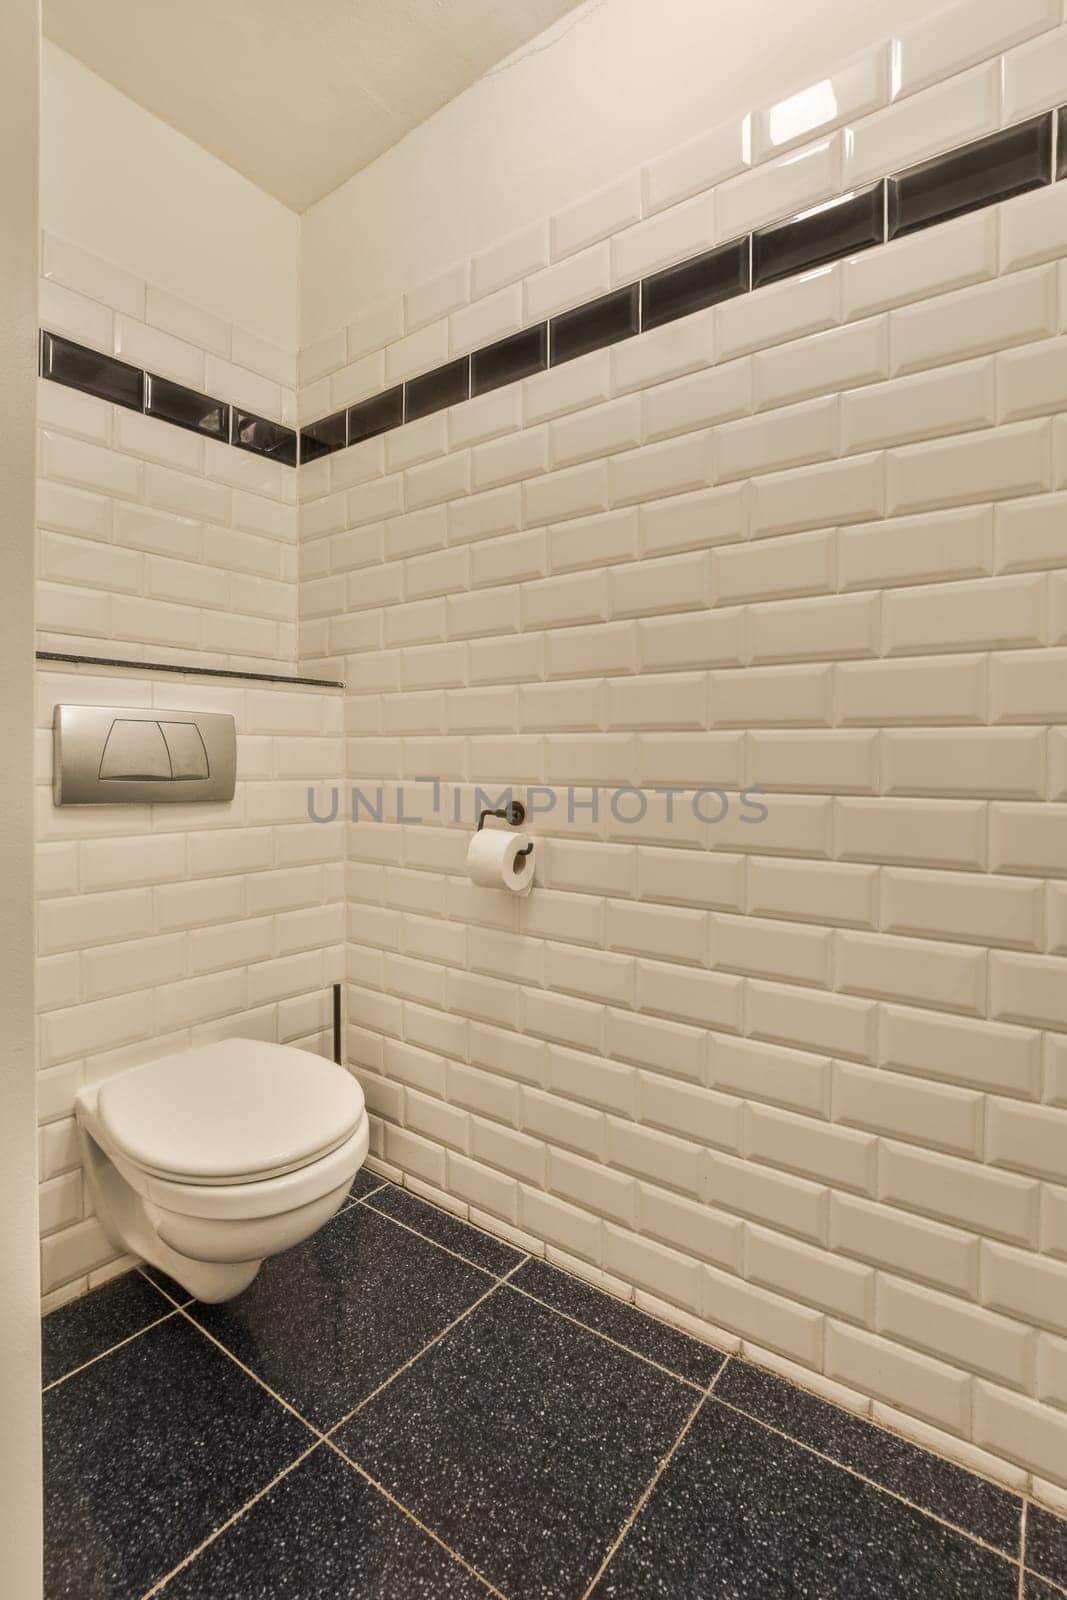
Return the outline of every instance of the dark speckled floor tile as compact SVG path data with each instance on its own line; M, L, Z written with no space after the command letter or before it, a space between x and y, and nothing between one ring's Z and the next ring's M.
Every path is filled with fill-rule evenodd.
M710 1347L645 1315L634 1307L599 1291L537 1259L531 1259L510 1279L511 1284L643 1356L702 1386L708 1384L726 1358Z
M415 1196L410 1192L390 1185L370 1198L369 1204L375 1209L403 1223L474 1264L498 1276L507 1272L523 1260L523 1253Z
M192 1299L190 1293L180 1284L163 1271L147 1263L142 1263L139 1271L173 1301L180 1305L188 1305Z
M387 1180L362 1167L357 1173L349 1194L354 1199L359 1199L381 1188L387 1184Z
M785 1432L900 1495L1016 1557L1019 1553L1021 1501L1016 1495L757 1368L733 1360L715 1388L716 1397Z
M306 1418L325 1431L337 1422L491 1287L491 1279L362 1204L348 1207L304 1244L266 1260L250 1287L231 1301L215 1305L194 1304L189 1313Z
M173 1307L138 1272L130 1272L49 1314L42 1322L42 1372L45 1385L53 1382L173 1312Z
M1032 1573L1025 1573L1022 1600L1062 1600L1067 1591L1063 1590Z
M677 1597L720 1597L724 1600L1017 1600L1018 1568L1003 1558L739 1414L711 1400L707 1402L594 1591L597 1600L673 1600Z
M160 1579L196 1545L314 1441L309 1431L182 1317L172 1317L44 1394L46 1600L134 1600Z
M1067 1519L1054 1515L1031 1503L1027 1515L1025 1565L1064 1588L1067 1588Z
M166 1600L336 1600L485 1600L489 1590L330 1449L322 1445L245 1513L165 1588Z
M446 1542L514 1600L580 1596L655 1469L691 1413L694 1391L529 1299L502 1288L336 1434L338 1444Z

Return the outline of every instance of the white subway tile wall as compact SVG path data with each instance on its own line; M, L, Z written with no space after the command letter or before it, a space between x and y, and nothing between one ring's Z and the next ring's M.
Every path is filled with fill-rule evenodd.
M37 737L39 1085L42 1283L47 1308L101 1282L124 1264L92 1214L73 1117L73 1098L81 1085L159 1055L236 1033L286 1042L329 1054L332 1050L330 985L342 977L344 922L341 825L309 821L306 788L343 765L343 710L340 692L88 667L41 665ZM40 382L41 469L38 493L38 645L42 650L291 676L295 673L298 569L296 472L52 382ZM280 420L292 417L297 359L61 240L45 237L41 321L107 352L134 350L158 369ZM233 804L54 808L51 795L52 707L57 701L228 712L238 728L238 786Z
M1067 624L1061 571L1067 563L1067 236L1058 186L931 229L596 353L455 410L402 460L401 440L361 458L356 488L344 453L301 470L301 670L345 677L347 776L368 801L346 826L347 1050L373 1108L372 1160L596 1281L833 1394L1006 1481L1067 1484L1067 1400L1050 1350L1067 1331ZM446 328L505 329L522 312L529 323L686 251L811 204L1067 98L1046 64L1067 50L1060 6L968 0L954 15L666 158L448 272L377 318L357 350L384 349L389 380L446 356ZM528 900L473 887L463 868L475 808L510 787L529 804L537 875Z

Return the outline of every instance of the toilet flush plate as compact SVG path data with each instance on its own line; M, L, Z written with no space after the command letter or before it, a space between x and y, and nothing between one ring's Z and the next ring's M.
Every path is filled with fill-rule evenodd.
M55 805L94 805L114 803L181 803L232 800L236 774L236 734L234 718L227 714L80 705L56 705L54 716L54 766L53 789Z

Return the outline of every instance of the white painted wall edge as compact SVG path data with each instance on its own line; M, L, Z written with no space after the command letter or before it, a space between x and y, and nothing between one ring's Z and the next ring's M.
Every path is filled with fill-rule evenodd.
M38 199L38 106L40 18L37 0L11 0L5 11L4 49L0 56L0 149L18 154L0 164L0 397L0 703L0 871L0 1171L0 1431L0 1548L3 1552L4 1594L38 1600L42 1582L39 1274L38 1270L33 989L33 620Z

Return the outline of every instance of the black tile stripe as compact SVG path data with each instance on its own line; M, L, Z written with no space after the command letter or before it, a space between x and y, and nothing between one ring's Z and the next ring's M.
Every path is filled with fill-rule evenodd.
M640 283L635 283L551 318L549 325L550 365L555 366L637 334L640 330Z
M297 435L295 430L259 417L221 401L43 329L39 349L39 372L42 377L148 415L291 466L297 466Z
M548 364L548 322L542 322L475 352L471 359L471 396L477 396L545 369Z
M145 410L147 414L172 423L177 426L229 443L231 408L227 403L215 400L171 381L152 375L145 375Z
M130 660L77 653L36 650L35 659L41 661L119 668L169 674L205 676L256 682L337 689L344 689L344 681L309 677L163 663L147 660Z
M40 344L40 374L53 381L139 412L144 410L145 374L143 370L43 329Z
M884 183L880 181L870 188L811 209L781 224L759 230L752 236L752 278L753 288L787 277L845 255L849 255L883 242L885 194Z
M919 164L888 179L888 234L891 239L1048 184L1052 179L1052 120L1047 114L976 141L952 153Z
M644 279L641 286L641 327L646 331L748 291L750 284L750 237L746 236Z
M465 356L439 367L404 384L404 422L415 421L470 398L470 356Z
M892 174L868 187L732 240L480 349L303 427L299 433L232 407L230 443L289 465L309 462L521 378L823 263L1067 177L1067 109L1066 105ZM133 397L137 377L149 386L167 382L46 332L41 339L41 375L142 411L146 407ZM226 404L184 390L186 415ZM209 434L212 428L167 415L165 419Z

